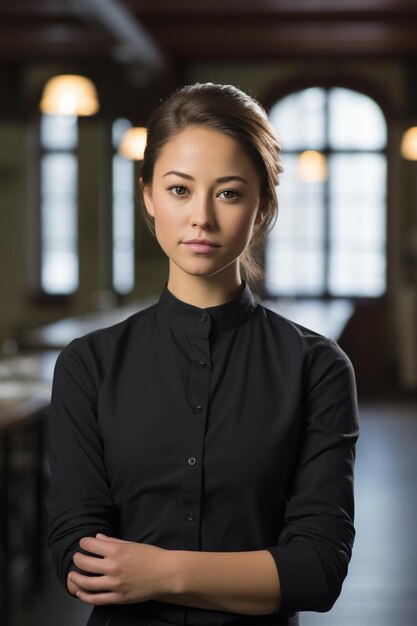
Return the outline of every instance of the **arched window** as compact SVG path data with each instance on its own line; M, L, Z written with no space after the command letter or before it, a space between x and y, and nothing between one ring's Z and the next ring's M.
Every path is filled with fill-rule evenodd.
M276 224L268 239L266 249L266 288L269 294L286 296L375 297L383 295L386 288L386 123L380 107L368 96L348 89L336 87L328 89L315 87L294 93L282 99L271 108L269 115L281 141L284 172L278 190L280 213Z

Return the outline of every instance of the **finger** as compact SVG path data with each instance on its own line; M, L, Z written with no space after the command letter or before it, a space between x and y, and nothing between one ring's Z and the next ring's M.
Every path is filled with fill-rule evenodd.
M84 550L93 554L101 556L108 556L111 552L112 544L115 542L110 542L103 539L99 539L94 537L83 537L79 542L79 546Z
M75 596L76 596L77 592L81 590L80 587L73 582L71 580L69 576L68 575L67 582L67 588L69 592L70 593Z
M93 592L105 592L111 591L111 584L108 577L104 576L86 576L77 572L71 572L69 576L71 582L78 586L82 591Z
M108 564L106 560L101 557L96 557L88 556L77 551L73 556L73 561L76 566L80 569L86 572L94 574L106 574L107 572Z
M121 540L121 539L105 535L101 533L97 533L96 536L96 538L101 539L104 541L114 542L121 543L128 543L124 540Z
M81 590L77 592L77 597L84 602L90 604L95 605L122 604L121 596L114 592L94 593L89 593Z

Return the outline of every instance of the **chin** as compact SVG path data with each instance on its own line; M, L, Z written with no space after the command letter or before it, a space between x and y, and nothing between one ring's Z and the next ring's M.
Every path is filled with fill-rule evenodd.
M215 265L209 263L202 261L204 262L196 263L176 263L177 266L184 272L191 275L202 276L210 275L215 274L224 269L223 265L219 267L218 265L214 266Z
M208 258L194 259L187 259L184 263L184 260L179 261L174 258L171 258L172 262L183 272L188 275L202 278L214 276L227 269L230 265L234 263L236 259L218 259L216 260Z

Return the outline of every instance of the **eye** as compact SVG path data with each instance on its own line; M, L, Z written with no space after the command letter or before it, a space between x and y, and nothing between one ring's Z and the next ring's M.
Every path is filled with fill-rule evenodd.
M186 194L187 190L187 188L185 186L181 185L170 185L172 186L168 187L168 191L174 195L178 196L182 196Z
M240 193L236 191L231 189L227 189L220 192L218 195L223 197L224 199L229 200L233 200L237 199L241 197Z

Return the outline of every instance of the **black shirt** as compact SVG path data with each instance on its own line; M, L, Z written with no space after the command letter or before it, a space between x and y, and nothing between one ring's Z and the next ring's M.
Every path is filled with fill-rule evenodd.
M269 550L277 566L281 583L282 602L278 615L252 616L193 608L153 600L128 606L135 614L177 624L234 624L279 623L279 617L305 610L328 611L338 596L348 568L354 536L353 467L359 426L354 376L350 360L335 342L290 321L259 304L245 281L239 295L225 304L202 309L178 300L166 287L157 303L116 324L73 340L59 355L55 368L49 420L49 456L52 479L48 497L49 543L55 568L64 586L80 538L99 532L168 549L210 551Z

